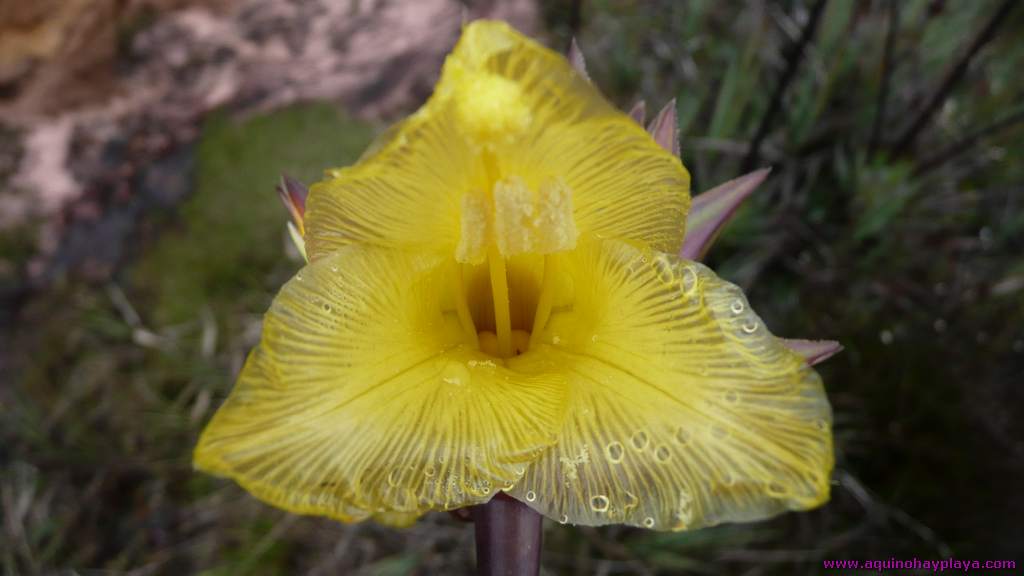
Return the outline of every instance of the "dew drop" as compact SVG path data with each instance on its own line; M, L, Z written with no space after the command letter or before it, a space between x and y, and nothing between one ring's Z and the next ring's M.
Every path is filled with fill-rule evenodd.
M681 296L688 296L695 290L697 283L697 272L690 266L684 266L680 268L681 281L680 282L680 292Z
M389 472L387 477L387 481L390 486L394 487L398 485L400 472L397 470L393 470Z
M724 397L725 401L731 404L736 404L739 400L739 396L737 392L733 390L730 390L725 393Z
M639 499L636 495L631 492L627 490L625 491L626 501L623 506L626 511L631 510L634 508L636 508L639 503Z
M733 486L735 483L735 477L729 472L724 472L722 476L722 484L725 486Z
M758 323L752 320L743 324L741 327L742 331L748 334L752 334L756 332L758 328Z
M435 470L433 466L428 466L424 468L424 475L428 477L430 477L434 476L435 472Z
M607 512L609 505L609 500L606 496L602 495L598 495L591 498L591 502L590 502L592 510L596 512Z
M668 461L671 456L671 452L666 446L662 445L657 448L655 452L655 457L658 462L664 463Z
M660 255L654 259L654 266L659 279L666 284L671 284L674 280L675 277L671 262L665 255Z
M531 490L526 493L526 497L527 501L532 502L536 501L536 494L535 492Z
M559 520L560 524L564 524L563 525L568 523L568 516L564 514L562 514Z
M655 525L655 521L653 517L646 517L643 521L643 525L647 528L653 528Z
M631 437L631 442L633 446L636 450L644 450L648 444L649 439L646 433L642 430L637 432Z
M617 442L612 442L607 445L605 450L607 458L610 462L618 464L622 461L624 452L622 444L616 441Z
M742 300L737 299L731 304L730 309L734 314L741 314L745 310L745 306Z
M593 334L591 337L590 341L594 343L598 342L599 338L599 337L597 334Z
M678 443L682 445L685 445L689 443L691 439L691 433L687 430L681 427L676 430L675 438Z
M825 431L827 429L828 425L826 421L822 419L819 419L814 422L815 429L816 428L821 431Z
M339 271L339 267L335 265L332 265L330 268L331 272L336 273Z
M469 384L471 375L467 366L460 362L451 361L446 363L442 371L442 380L446 383L453 386L461 386Z
M767 487L767 491L769 495L776 496L783 496L786 492L784 487L780 484L776 482L771 482Z

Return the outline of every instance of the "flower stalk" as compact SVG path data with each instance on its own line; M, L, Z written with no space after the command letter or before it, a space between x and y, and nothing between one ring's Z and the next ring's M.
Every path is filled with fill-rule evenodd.
M539 574L542 540L542 515L517 500L500 492L487 503L471 508L475 529L477 564L477 575L482 576L535 576Z

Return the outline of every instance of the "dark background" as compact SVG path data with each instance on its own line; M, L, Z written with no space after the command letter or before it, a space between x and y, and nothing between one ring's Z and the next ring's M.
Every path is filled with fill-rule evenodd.
M192 574L458 574L472 571L472 527L436 513L406 531L293 516L260 504L231 483L191 472L190 452L198 432L228 391L274 292L300 265L284 238L285 215L272 190L281 171L312 182L324 168L351 163L381 127L408 112L428 95L442 56L456 38L461 6L454 2L360 2L331 13L321 2L98 1L82 10L76 2L0 3L0 567L3 573ZM743 288L766 323L780 336L839 339L846 351L819 367L834 408L837 461L831 502L817 510L758 523L679 533L545 526L546 574L819 574L822 559L1024 559L1024 426L1016 413L1024 407L1024 166L1020 161L1024 112L1024 6L1015 1L596 1L469 3L471 15L501 15L560 51L575 33L595 83L623 109L646 97L650 114L676 97L683 159L699 192L761 165L774 170L709 254L709 265ZM323 49L306 50L310 39L325 39Z

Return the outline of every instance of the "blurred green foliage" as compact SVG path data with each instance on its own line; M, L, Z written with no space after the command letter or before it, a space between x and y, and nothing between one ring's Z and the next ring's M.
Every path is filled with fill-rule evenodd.
M1018 123L1024 86L1023 9L1015 9L908 150L894 151L893 146L999 2L831 0L759 149L759 165L772 165L774 172L717 242L708 262L724 277L741 285L774 333L789 337L838 338L847 350L820 367L834 406L838 457L832 501L820 510L760 522L671 535L623 528L548 527L544 566L550 574L816 574L822 558L1011 558L1024 538L1019 484L1024 478L1024 430L1014 412L1024 401L1024 164L1014 161L1024 144ZM0 458L5 527L0 556L3 573L29 574L66 566L147 574L466 573L472 565L472 531L443 515L432 515L406 531L290 516L261 505L230 483L191 473L189 455L199 428L226 394L274 292L300 264L285 251L284 213L271 191L282 171L310 182L325 168L352 162L374 132L325 105L305 105L241 121L223 113L207 120L199 144L195 193L158 237L113 283L97 287L70 280L26 303L14 341L21 384L1 396ZM651 117L661 104L676 97L684 160L698 192L738 175L787 63L787 52L807 22L814 0L745 2L596 0L584 4L578 37L595 83L624 108L644 97ZM549 2L542 5L552 47L567 46L571 3ZM3 239L4 251L22 250L16 239ZM886 65L885 44L891 28L892 56Z

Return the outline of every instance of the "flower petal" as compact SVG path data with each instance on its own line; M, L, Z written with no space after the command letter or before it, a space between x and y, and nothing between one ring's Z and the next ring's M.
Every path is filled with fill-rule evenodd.
M545 452L510 493L552 519L586 525L623 523L650 528L675 530L763 518L782 511L814 507L827 499L833 460L830 411L819 376L765 328L737 287L720 279L703 265L662 254L641 251L618 241L586 244L557 263L573 287L573 305L554 311L539 340L546 344L515 360L522 364L541 363L565 372L569 387L568 414L556 446Z
M663 150L642 129L610 104L560 55L523 36L502 22L476 21L465 27L462 38L446 62L434 94L425 106L381 138L357 165L329 172L331 178L312 187L305 217L307 250L313 261L347 244L361 244L454 253L459 239L464 195L490 192L497 179L519 178L534 192L547 183L558 182L569 187L578 234L627 239L675 253L682 244L685 218L689 205L689 175L678 158Z
M373 515L389 523L405 523L427 510L455 508L486 501L494 491L517 480L539 451L551 445L564 412L564 385L558 374L533 374L511 371L463 344L464 337L454 310L446 310L453 263L430 257L348 246L307 266L281 290L265 317L262 340L250 356L233 391L202 434L194 457L197 468L233 478L258 498L293 512L323 514L348 522Z
M720 231L733 216L743 202L766 178L770 172L771 168L764 168L739 177L724 183L695 197L686 221L686 235L683 246L679 254L683 259L701 260L717 237Z

